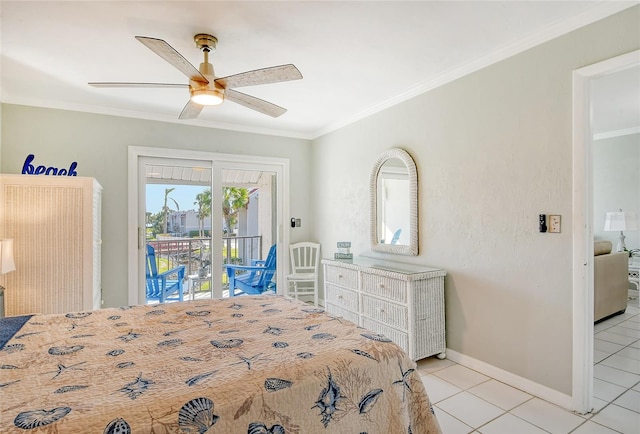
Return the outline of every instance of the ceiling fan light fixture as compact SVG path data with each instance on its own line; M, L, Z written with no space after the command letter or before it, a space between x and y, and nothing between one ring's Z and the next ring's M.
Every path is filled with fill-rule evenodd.
M164 40L145 36L135 36L137 40L189 78L189 84L190 98L181 111L177 119L196 119L205 106L221 105L225 99L277 119L287 110L270 102L233 90L237 87L251 86L295 80L303 78L299 70L292 64L287 64L254 70L219 78L215 76L213 65L208 61L209 53L215 50L217 45L217 38L208 34L197 34L194 38L196 45L203 53L203 61L198 70L183 56ZM184 84L164 83L100 82L94 82L88 84L97 87L122 87L127 88L138 87L185 88Z
M193 90L191 93L191 101L197 104L207 106L219 105L223 103L224 99L224 93L216 89L211 90L207 89L203 89L201 90Z

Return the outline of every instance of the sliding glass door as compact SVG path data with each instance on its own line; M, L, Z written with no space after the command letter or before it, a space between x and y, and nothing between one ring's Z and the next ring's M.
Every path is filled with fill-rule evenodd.
M183 286L183 300L229 297L229 284L225 264L249 265L256 260L264 260L272 246L276 245L277 258L276 265L284 263L283 241L288 242L288 235L283 231L284 209L289 207L284 194L288 172L288 162L283 160L219 154L132 147L130 151L130 169L135 168L136 176L130 179L130 199L129 256L137 266L130 269L129 286L129 304L155 303L160 301L148 296L146 288L149 262L146 257L150 245L153 250L158 274L184 266ZM281 284L284 280L284 267L278 267L269 288L281 292ZM176 293L169 298L178 298Z

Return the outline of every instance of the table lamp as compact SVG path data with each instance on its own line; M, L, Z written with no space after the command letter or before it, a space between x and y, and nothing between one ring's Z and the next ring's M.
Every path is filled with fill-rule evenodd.
M628 230L640 230L640 216L634 212L623 212L621 208L618 212L607 212L605 216L604 231L621 231L616 246L616 252L621 252L626 250L625 241L624 243L625 237L623 231Z
M13 252L13 239L0 239L0 274L4 274L16 270L15 266Z
M0 239L0 274L5 274L15 270L15 265L13 255L13 239ZM4 287L0 285L0 317L4 317L4 301L3 299Z

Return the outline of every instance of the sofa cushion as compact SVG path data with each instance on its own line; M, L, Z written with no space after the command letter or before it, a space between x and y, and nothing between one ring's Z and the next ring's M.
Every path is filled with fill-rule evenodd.
M612 242L607 240L601 240L599 241L595 241L594 244L594 256L597 256L610 253L612 249Z

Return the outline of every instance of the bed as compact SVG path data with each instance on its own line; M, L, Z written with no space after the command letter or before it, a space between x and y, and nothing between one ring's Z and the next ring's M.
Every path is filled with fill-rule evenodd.
M283 433L441 433L414 362L388 339L294 299L273 295L116 308L62 315L38 315L0 319L0 395L0 433L246 433L250 434Z

